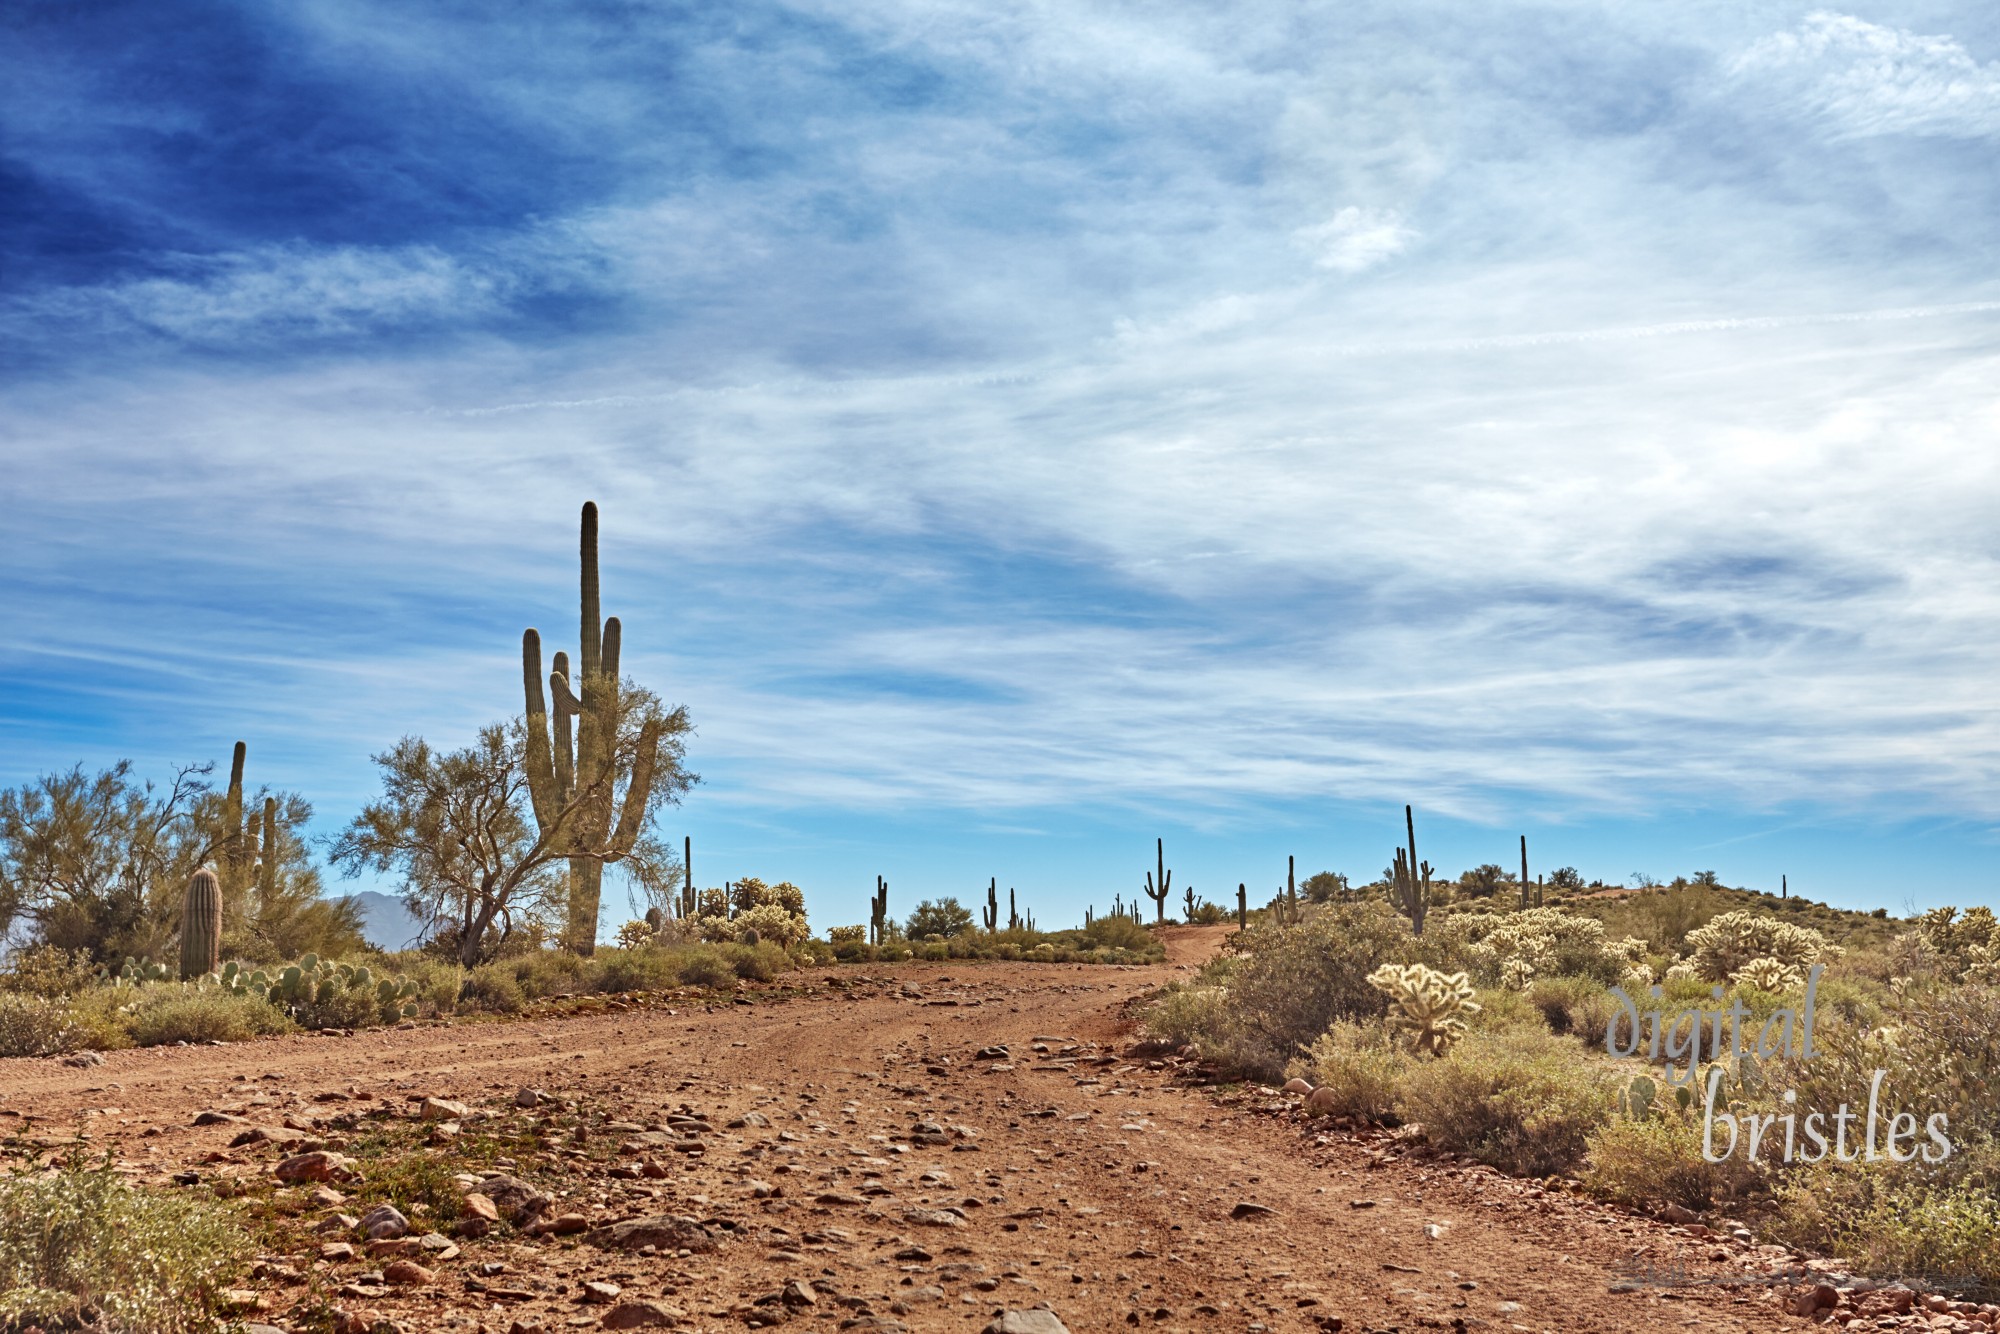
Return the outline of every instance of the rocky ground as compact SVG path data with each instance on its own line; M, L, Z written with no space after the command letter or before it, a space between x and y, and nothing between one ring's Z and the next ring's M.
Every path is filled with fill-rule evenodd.
M1767 1331L1817 1321L1972 1330L1988 1323L1971 1308L1935 1313L1910 1294L1835 1282L1779 1248L1599 1207L1564 1191L1435 1157L1403 1137L1317 1127L1276 1091L1205 1087L1183 1062L1137 1049L1127 1007L1217 946L1223 928L1176 933L1167 964L1151 968L1018 964L905 965L815 970L726 998L679 996L575 1003L575 1012L504 1023L444 1025L223 1047L116 1052L94 1067L0 1061L0 1151L17 1158L58 1154L81 1138L146 1182L239 1197L265 1251L248 1288L234 1296L246 1321L292 1331L547 1331L582 1328L1020 1331L1227 1330Z

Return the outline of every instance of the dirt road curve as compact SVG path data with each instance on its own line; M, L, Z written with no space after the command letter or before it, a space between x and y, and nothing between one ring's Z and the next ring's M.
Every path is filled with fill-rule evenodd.
M1748 1254L1467 1167L1406 1157L1386 1140L1320 1134L1264 1097L1231 1103L1122 1056L1133 1040L1123 1008L1214 948L1216 930L1179 934L1168 965L1146 969L1010 964L818 969L751 1003L281 1040L231 1047L118 1052L91 1070L30 1061L0 1061L0 1134L63 1138L81 1129L155 1181L192 1167L206 1179L268 1173L277 1153L227 1147L241 1125L192 1126L200 1111L232 1108L256 1124L321 1126L324 1112L436 1094L518 1119L513 1096L524 1085L599 1107L634 1131L679 1110L710 1122L701 1152L667 1153L664 1179L617 1179L581 1149L552 1147L542 1180L594 1223L647 1214L686 1214L728 1227L713 1254L642 1255L502 1230L431 1266L433 1279L412 1288L351 1286L370 1261L323 1262L315 1237L288 1257L319 1286L264 1282L266 1321L301 1319L309 1290L416 1331L596 1328L619 1303L652 1302L655 1318L705 1331L783 1322L804 1330L983 1330L999 1311L1048 1304L1070 1331L1486 1328L1500 1331L1773 1330L1806 1322L1779 1314L1761 1288L1699 1281L1745 1272ZM1663 1272L1684 1268L1680 1283L1620 1283L1635 1258ZM792 1280L808 1280L810 1302L771 1300ZM976 1058L992 1044L1006 1044L1008 1060Z

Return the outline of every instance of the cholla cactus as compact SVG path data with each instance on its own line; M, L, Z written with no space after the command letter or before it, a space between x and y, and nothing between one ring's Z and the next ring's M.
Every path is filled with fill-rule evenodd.
M759 939L772 941L787 948L807 938L810 933L806 918L801 914L788 912L776 903L763 903L738 914L736 924L740 938L747 940L749 933L755 932Z
M1506 962L1517 957L1532 966L1537 974L1592 973L1603 975L1622 970L1645 953L1644 941L1606 942L1602 923L1590 918L1569 915L1557 908L1535 908L1502 914L1483 912L1455 914L1438 922L1437 927L1464 941L1477 971L1486 977L1503 977Z
M1656 981L1651 967L1643 963L1636 963L1622 974L1620 985L1628 994L1635 997L1645 994Z
M1773 959L1804 974L1813 965L1843 953L1816 930L1742 911L1732 911L1720 915L1686 937L1699 975L1711 981L1722 981L1757 959Z
M1447 975L1420 964L1401 966L1386 963L1367 978L1368 982L1390 998L1389 1026L1408 1034L1413 1050L1428 1051L1435 1056L1443 1056L1466 1032L1465 1017L1479 1012L1481 1007L1473 1001L1474 987L1465 972Z
M1515 956L1509 958L1502 963L1500 970L1501 981L1504 987L1513 991L1525 991L1533 981L1536 971L1534 965L1525 958Z
M865 925L831 927L827 933L828 942L836 946L846 944L861 944L866 941L868 929Z
M1609 953L1621 958L1634 965L1643 964L1649 951L1649 942L1642 938L1628 937L1615 941L1607 942L1606 948Z
M1778 959L1766 957L1754 959L1731 975L1731 981L1738 985L1745 985L1769 992L1780 992L1805 984L1806 974Z
M703 919L727 919L730 914L730 901L728 892L720 888L705 888L698 892L697 916Z
M1661 981L1670 982L1680 980L1697 980L1702 976L1700 968L1691 960L1683 959L1671 964L1665 971Z
M2000 979L2000 921L1989 907L1980 906L1964 910L1962 917L1957 908L1945 907L1929 910L1919 919L1915 935L1924 952L1933 958L1942 972L1955 979L1973 982L1992 982Z

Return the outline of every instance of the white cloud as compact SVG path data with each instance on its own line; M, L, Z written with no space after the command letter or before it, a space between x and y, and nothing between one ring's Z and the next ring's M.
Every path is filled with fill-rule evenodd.
M1950 36L1924 35L1822 10L1808 16L1797 28L1762 38L1729 64L1729 73L1745 96L1813 121L1839 138L1902 133L1979 139L2000 133L2000 63L1981 64L1960 42Z
M1395 211L1348 206L1337 211L1328 221L1296 231L1293 238L1313 255L1315 266L1349 275L1375 266L1404 251L1416 235Z

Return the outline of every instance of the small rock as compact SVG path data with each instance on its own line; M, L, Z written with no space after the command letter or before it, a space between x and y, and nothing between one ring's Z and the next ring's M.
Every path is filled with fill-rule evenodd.
M105 1058L101 1053L94 1051L80 1051L63 1057L61 1063L67 1066L82 1068L100 1066L105 1063Z
M1231 1220L1242 1220L1269 1216L1277 1213L1274 1208L1254 1202L1244 1201L1234 1206L1230 1214Z
M628 1301L617 1304L605 1314L600 1324L602 1328L613 1330L626 1330L643 1327L676 1325L682 1323L684 1316L680 1311L652 1301Z
M383 1272L384 1282L399 1286L427 1286L433 1282L435 1276L431 1270L409 1259L398 1259L385 1266Z
M339 1154L326 1151L316 1151L287 1158L279 1162L274 1170L278 1179L285 1182L324 1181L347 1175L349 1160Z
M463 1216L478 1219L491 1223L500 1221L500 1216L494 1201L482 1192L474 1191L463 1196L461 1201Z
M809 1281L793 1280L787 1283L781 1293L781 1300L787 1307L809 1307L817 1304L817 1295L813 1286Z
M336 1242L323 1245L320 1250L320 1259L333 1263L339 1263L352 1260L356 1253L352 1244L344 1242Z
M669 1215L657 1215L618 1222L589 1232L582 1240L601 1249L635 1250L648 1245L670 1253L682 1249L698 1252L712 1251L717 1246L713 1234L692 1217Z
M514 1097L514 1104L517 1108L530 1109L538 1107L553 1100L550 1096L536 1089L521 1087Z
M1657 1217L1663 1221L1675 1225L1684 1225L1696 1223L1700 1216L1694 1211L1680 1204L1670 1203L1658 1210Z
M614 1303L622 1291L618 1284L606 1281L587 1281L582 1284L581 1299L584 1303L607 1305Z
M1282 1091L1289 1094L1302 1095L1309 1095L1314 1091L1314 1087L1307 1081L1302 1078L1293 1078L1284 1085Z
M551 1202L546 1194L519 1178L505 1174L493 1174L485 1177L477 1183L475 1190L489 1199L505 1217L517 1224L541 1212Z
M384 1204L376 1207L361 1217L359 1225L365 1236L371 1241L395 1239L405 1236L409 1230L408 1219L393 1206Z
M434 1097L428 1097L423 1100L420 1110L420 1118L427 1121L461 1121L471 1116L473 1110L465 1104Z
M531 1235L571 1235L587 1231L590 1225L587 1217L580 1213L568 1212L549 1218L539 1219L524 1229Z
M1041 1307L1022 1310L1007 1309L984 1328L984 1334L1069 1334L1068 1329L1053 1311Z

